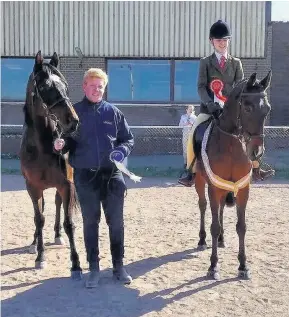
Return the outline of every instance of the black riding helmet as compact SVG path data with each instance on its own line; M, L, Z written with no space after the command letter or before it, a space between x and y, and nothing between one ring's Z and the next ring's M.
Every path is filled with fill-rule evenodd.
M216 39L231 38L231 32L228 24L225 22L221 20L219 20L213 24L210 29L209 39Z

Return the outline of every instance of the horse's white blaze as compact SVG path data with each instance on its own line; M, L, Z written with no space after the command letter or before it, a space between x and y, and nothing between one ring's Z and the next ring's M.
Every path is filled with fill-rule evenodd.
M54 81L58 82L59 83L64 87L64 84L58 76L54 74L50 75L51 80Z

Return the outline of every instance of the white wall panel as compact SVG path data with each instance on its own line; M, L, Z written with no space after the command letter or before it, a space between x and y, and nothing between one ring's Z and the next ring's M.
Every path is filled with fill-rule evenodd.
M221 18L229 23L232 29L233 36L231 46L231 54L241 57L264 57L265 37L265 1L190 1L152 1L130 2L126 1L64 2L60 1L50 2L35 2L22 1L18 2L1 2L2 31L1 50L1 56L34 56L39 49L49 55L56 51L62 56L76 56L74 47L79 46L85 56L126 57L185 57L198 58L210 54L211 48L208 39L209 29L212 23Z

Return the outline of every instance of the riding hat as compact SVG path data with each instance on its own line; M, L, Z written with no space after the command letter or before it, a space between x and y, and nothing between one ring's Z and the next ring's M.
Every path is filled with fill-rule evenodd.
M231 31L229 25L225 22L221 20L219 20L213 24L210 29L209 39L222 39L231 38Z

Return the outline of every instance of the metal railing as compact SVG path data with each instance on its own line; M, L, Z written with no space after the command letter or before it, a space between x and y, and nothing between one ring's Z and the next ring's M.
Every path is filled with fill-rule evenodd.
M135 147L129 158L129 164L136 165L137 168L156 169L154 170L163 169L179 169L183 164L182 128L177 126L130 126L135 138ZM289 126L265 126L265 154L262 161L264 165L268 164L277 170L289 176ZM12 157L17 156L18 151L23 128L22 125L1 125L2 152L2 157Z

